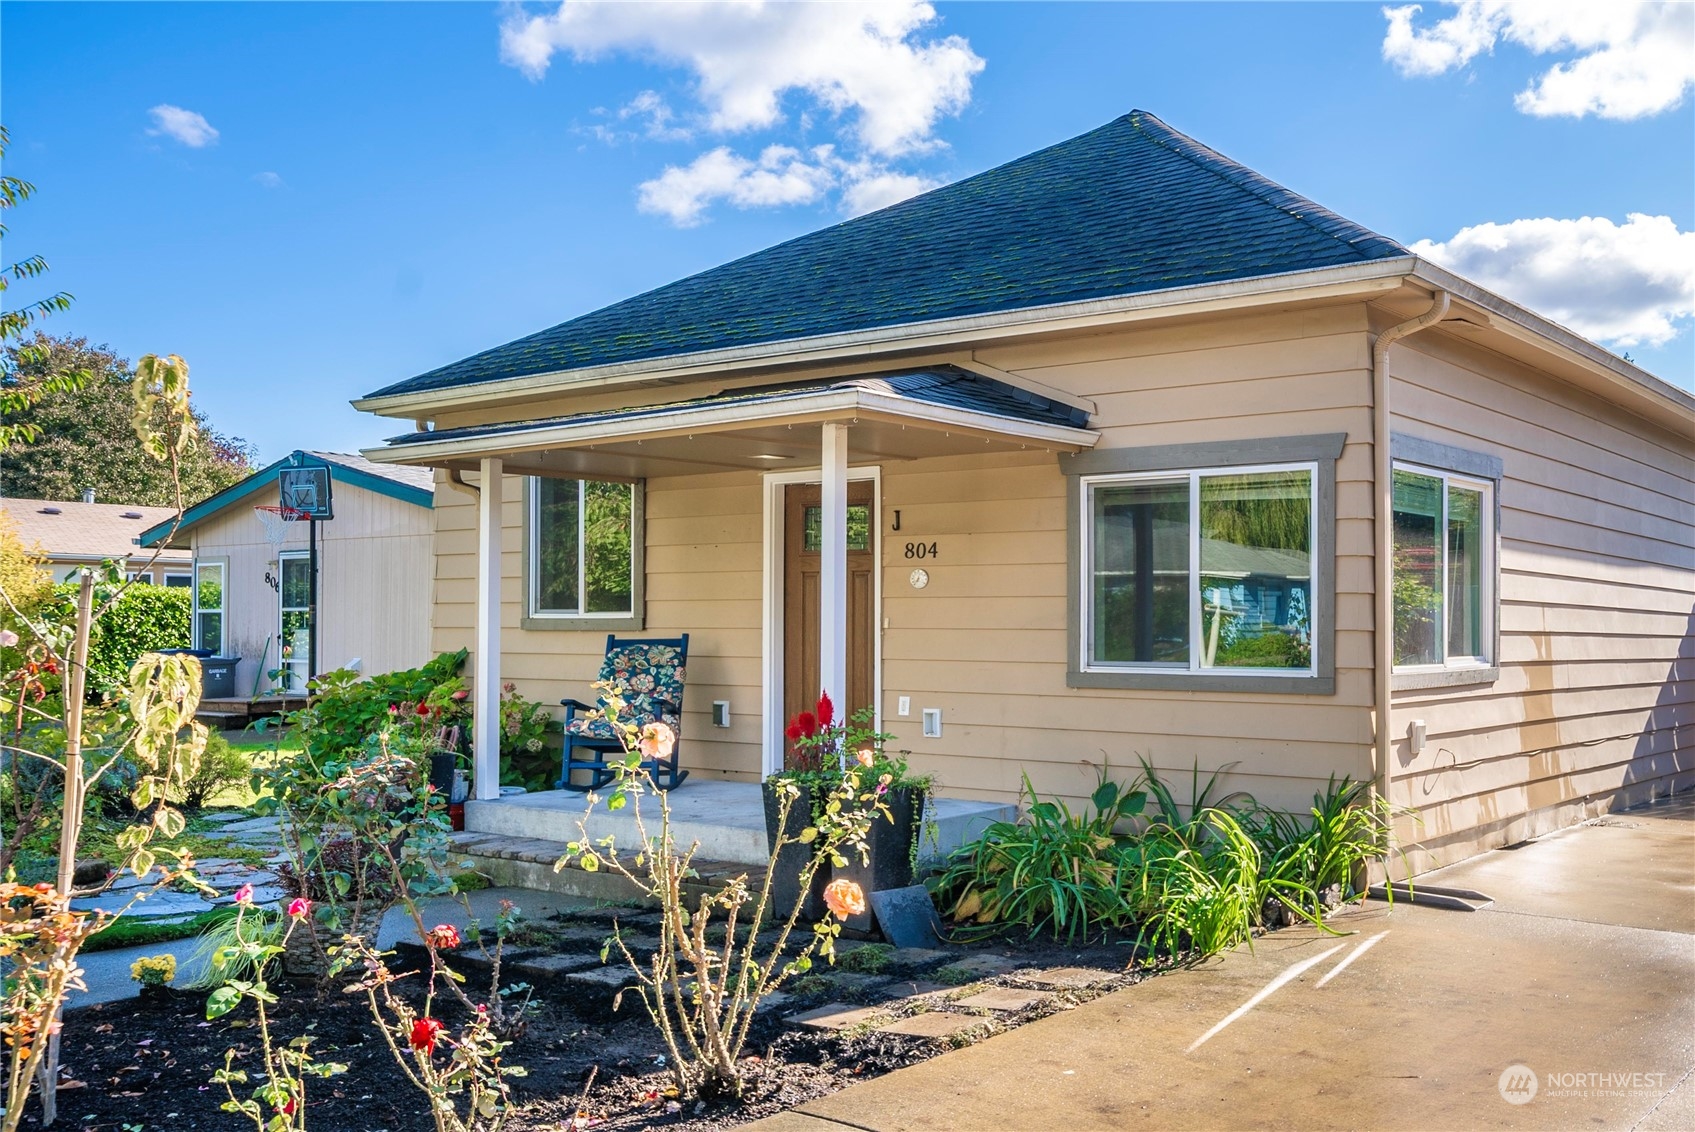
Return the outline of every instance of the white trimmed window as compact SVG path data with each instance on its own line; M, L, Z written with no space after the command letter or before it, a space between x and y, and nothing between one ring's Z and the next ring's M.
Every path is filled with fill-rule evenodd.
M641 553L640 540L632 536L639 523L640 495L639 485L590 480L531 477L528 486L528 617L539 620L626 622L639 616Z
M1081 671L1313 677L1315 673L1315 643L1322 639L1316 624L1319 470L1315 462L1083 477L1081 481Z
M1494 483L1397 461L1393 471L1393 551L1394 663L1398 673L1489 667L1494 660L1495 580Z
M220 560L196 562L194 566L193 611L193 639L195 648L212 651L216 655L224 655L225 625L226 563Z

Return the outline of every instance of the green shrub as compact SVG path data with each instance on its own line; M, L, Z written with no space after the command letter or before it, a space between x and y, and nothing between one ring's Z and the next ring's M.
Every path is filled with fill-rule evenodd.
M1212 954L1248 939L1270 911L1287 910L1290 916L1322 925L1326 889L1348 896L1357 894L1366 863L1386 847L1389 813L1381 803L1369 803L1361 785L1332 778L1326 791L1315 795L1311 821L1265 809L1246 793L1216 797L1221 770L1202 783L1196 767L1185 804L1146 762L1129 792L1103 779L1086 809L1076 814L1060 800L1038 801L1027 778L1023 784L1026 812L1017 822L993 823L979 840L956 852L945 871L929 883L940 909L967 936L1012 928L1073 940L1108 930L1137 929L1137 943L1157 952ZM1140 828L1123 834L1116 827L1129 818Z
M1113 852L1119 843L1114 831L1120 821L1140 813L1148 797L1144 791L1124 792L1103 773L1087 809L1075 814L1062 800L1039 801L1026 775L1021 794L1028 804L1018 821L991 823L979 840L956 852L947 870L929 883L942 911L969 934L985 934L1006 926L1023 927L1031 936L1043 931L1073 941L1096 930L1128 924L1133 910L1122 894Z
M440 654L419 668L362 677L347 668L327 673L312 681L312 698L308 707L291 715L289 721L297 727L296 736L305 748L321 757L337 757L348 751L362 749L367 741L391 722L390 706L430 704L430 719L444 725L464 722L469 700L454 701L453 694L463 688L458 676L468 657L468 650Z
M206 744L198 765L183 783L178 801L186 808L201 809L211 799L226 790L247 784L253 771L253 763L247 752L233 746L217 732L208 733Z
M546 705L528 700L517 692L515 685L509 682L503 685L501 701L501 750L499 770L501 785L519 785L532 792L552 788L560 775L562 755L558 746L547 743L548 734L560 728Z
M190 647L191 594L187 587L169 587L138 583L127 586L118 601L97 620L90 644L88 671L90 691L106 691L127 686L129 671L142 653ZM74 601L78 587L72 583L62 583L55 587L55 597Z
M1262 877L1266 897L1275 900L1303 918L1315 918L1323 914L1328 891L1338 903L1364 896L1367 862L1393 849L1391 834L1393 812L1385 800L1370 797L1366 784L1331 776L1324 791L1315 793L1308 818L1257 807L1246 823L1264 858Z

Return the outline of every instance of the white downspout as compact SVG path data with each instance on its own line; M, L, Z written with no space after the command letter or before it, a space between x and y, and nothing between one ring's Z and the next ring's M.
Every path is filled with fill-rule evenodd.
M1375 594L1374 675L1374 785L1379 798L1389 800L1392 776L1391 679L1394 656L1393 634L1392 485L1390 382L1388 367L1389 348L1394 342L1430 327L1446 317L1451 299L1447 291L1437 291L1428 312L1383 330L1374 341L1372 355L1374 471L1375 496L1374 551Z

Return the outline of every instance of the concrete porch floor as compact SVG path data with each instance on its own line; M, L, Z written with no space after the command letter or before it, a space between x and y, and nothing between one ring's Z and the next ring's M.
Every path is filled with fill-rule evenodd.
M669 794L674 834L679 846L698 841L700 857L737 864L764 865L768 856L761 785L754 783L692 779ZM638 845L634 810L609 811L602 802L585 820L586 797L578 792L555 790L466 803L465 832L569 843L585 833L594 841L612 835L619 847ZM920 859L941 858L968 840L975 839L989 822L1013 819L1017 808L1011 805L935 797L921 836ZM657 803L647 799L641 812L651 835L657 833L659 815Z

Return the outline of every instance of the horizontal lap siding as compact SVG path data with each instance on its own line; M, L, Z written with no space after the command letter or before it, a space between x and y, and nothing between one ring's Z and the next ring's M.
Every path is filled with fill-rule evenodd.
M432 517L429 509L337 481L334 496L335 518L319 524L320 566L320 672L357 661L366 675L415 666L428 659L431 640ZM196 557L229 559L226 652L241 658L234 677L238 696L251 694L262 671L278 668L278 595L265 581L266 573L274 573L277 556L251 506L277 504L277 488L272 487L196 527L191 533ZM307 550L307 522L291 524L283 551ZM259 679L261 691L271 687L269 679Z
M1339 580L1336 696L1074 689L1066 687L1066 483L1051 452L937 459L884 465L884 723L921 771L933 773L945 794L1006 801L1016 797L1025 773L1038 793L1085 799L1104 765L1120 781L1132 777L1145 757L1185 796L1197 762L1204 776L1229 765L1225 789L1246 789L1270 805L1303 808L1331 774L1369 775L1371 581L1369 384L1363 314L1332 310L1208 323L1192 328L1116 334L977 352L981 361L1093 400L1102 448L1338 432L1350 435L1338 469L1338 559L1329 574ZM920 722L925 707L943 709L943 738L923 739ZM908 542L936 542L936 558L904 559ZM928 587L914 591L907 578L916 565L929 571ZM911 717L894 715L900 695L911 696ZM889 530L898 508L902 530Z
M1428 729L1427 747L1416 757L1397 739L1394 800L1419 809L1423 827L1406 826L1413 869L1430 867L1695 783L1695 441L1666 433L1595 399L1480 351L1421 338L1396 352L1393 396L1397 431L1501 457L1500 680L1491 685L1397 693L1391 734L1404 737L1409 721L1422 718Z
M760 656L762 508L758 475L744 474L657 478L646 483L646 630L619 635L691 636L681 754L686 767L708 776L757 781L760 764ZM502 621L502 673L525 697L555 706L565 696L594 700L592 685L604 654L605 630L523 630L523 479L508 475L503 486ZM476 583L476 502L470 495L442 484L437 491L436 649L443 650L474 646ZM732 702L732 727L723 730L710 725L710 703L720 698Z

